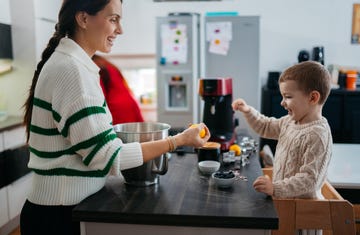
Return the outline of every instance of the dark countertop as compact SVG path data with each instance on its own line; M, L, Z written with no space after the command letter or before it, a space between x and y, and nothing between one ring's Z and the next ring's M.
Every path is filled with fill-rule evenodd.
M210 178L201 174L197 167L197 157L194 153L181 156L173 155L169 162L169 169L167 173L160 177L160 183L154 186L146 187L137 187L125 185L121 177L109 177L105 187L79 204L73 211L73 219L77 221L108 223L118 223L185 226L204 227L219 227L257 229L278 229L278 217L272 199L254 190L252 186L253 181L262 173L257 156L251 156L249 165L241 168L241 175L248 177L248 181L237 180L231 189L218 189Z
M23 121L23 117L19 116L8 116L4 121L0 121L0 132L12 129L16 127L21 126Z

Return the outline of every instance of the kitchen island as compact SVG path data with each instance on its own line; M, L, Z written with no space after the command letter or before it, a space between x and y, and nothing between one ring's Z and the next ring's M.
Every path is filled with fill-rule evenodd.
M278 217L272 199L261 193L256 192L252 186L253 181L262 173L258 158L255 154L250 157L250 164L240 168L240 174L248 178L242 177L236 180L232 188L224 189L217 188L210 176L205 176L200 173L197 167L197 157L194 153L181 156L173 155L169 162L169 171L164 175L160 177L160 184L147 187L137 187L126 185L122 177L110 177L103 189L81 202L73 211L73 219L81 222L82 233L87 235L96 234L154 234L158 235L165 234L177 235L184 234L204 234L208 235L215 234L270 234L269 230L278 228Z

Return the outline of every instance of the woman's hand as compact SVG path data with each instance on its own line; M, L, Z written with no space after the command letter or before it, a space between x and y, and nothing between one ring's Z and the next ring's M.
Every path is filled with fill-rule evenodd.
M256 191L264 193L270 196L274 195L273 194L273 184L269 176L267 175L263 176L260 176L254 181L253 186Z
M250 112L250 106L248 106L244 100L240 98L241 99L235 99L237 100L233 101L232 106L233 110L236 111L240 111L245 113Z
M190 128L185 129L183 132L175 136L174 137L178 146L184 146L201 147L209 140L210 136L210 132L206 125L203 123L199 123L196 127ZM205 128L205 135L202 139L200 136L200 131Z

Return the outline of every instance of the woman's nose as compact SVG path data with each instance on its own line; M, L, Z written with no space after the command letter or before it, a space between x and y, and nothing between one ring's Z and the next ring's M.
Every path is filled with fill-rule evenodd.
M120 23L119 22L118 26L115 31L116 34L123 34L123 29Z

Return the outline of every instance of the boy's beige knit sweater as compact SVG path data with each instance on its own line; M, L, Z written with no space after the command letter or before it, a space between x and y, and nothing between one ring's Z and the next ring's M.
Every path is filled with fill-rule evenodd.
M266 117L252 107L250 112L244 115L252 128L261 136L266 138L279 140L276 148L273 172L274 197L281 198L321 198L321 187L326 179L327 171L332 152L332 140L331 131L327 121L324 117L320 120L305 124L297 124L287 115L279 119Z

